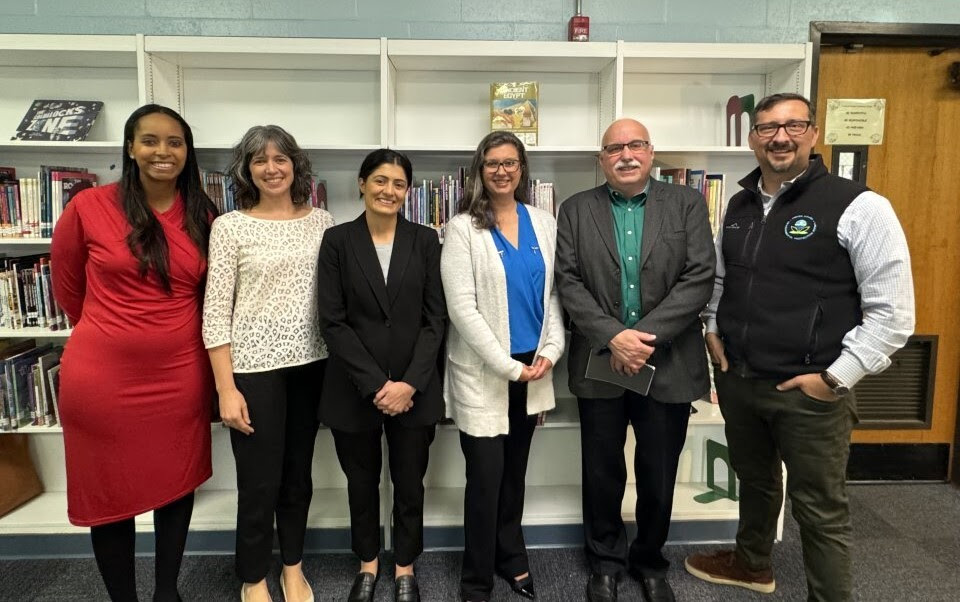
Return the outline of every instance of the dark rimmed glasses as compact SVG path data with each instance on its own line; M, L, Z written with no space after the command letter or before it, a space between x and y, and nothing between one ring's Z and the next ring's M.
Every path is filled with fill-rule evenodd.
M508 159L503 161L491 160L484 161L482 164L485 171L492 174L497 172L500 169L501 165L506 173L515 173L520 167L522 161L515 159Z
M785 123L762 123L754 125L752 129L760 138L773 138L782 127L788 136L799 136L805 134L814 122L802 120L792 120Z
M608 157L613 157L622 154L624 148L628 148L631 152L638 153L646 151L652 146L648 140L637 139L626 143L613 143L601 147L601 152Z

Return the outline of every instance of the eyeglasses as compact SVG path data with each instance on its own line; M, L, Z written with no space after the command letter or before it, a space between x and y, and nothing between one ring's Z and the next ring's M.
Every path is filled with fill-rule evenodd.
M617 156L623 153L624 148L628 148L631 152L638 153L646 151L652 146L649 141L638 139L625 143L615 143L606 145L601 147L601 151L606 155L610 157Z
M521 161L514 159L509 159L502 161L492 160L484 161L482 165L485 171L491 173L495 173L500 169L501 165L506 173L515 173L520 167Z
M782 124L776 123L763 123L754 125L752 129L759 137L764 138L774 137L782 127L788 136L798 136L807 132L812 123L811 121L792 120Z

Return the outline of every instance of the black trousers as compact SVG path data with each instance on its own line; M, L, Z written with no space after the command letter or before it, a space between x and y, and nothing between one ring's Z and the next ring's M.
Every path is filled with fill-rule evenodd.
M380 498L379 493L382 464L381 435L386 433L391 481L393 485L393 518L395 563L400 566L411 565L423 551L423 517L424 495L423 479L428 465L429 449L435 435L435 425L405 427L394 417L386 417L382 428L367 431L353 432L332 429L338 460L348 480L348 499L351 518L352 549L363 562L371 562L377 557L381 548L380 531Z
M465 545L460 586L462 598L466 600L488 600L493 589L494 571L508 580L530 571L521 524L524 506L526 472L531 442L538 417L526 414L527 382L510 382L508 386L508 406L509 434L492 437L475 437L460 431L460 442L466 464L466 483L464 505L464 525ZM512 356L528 365L533 360L534 352Z
M177 583L194 503L194 495L192 492L154 511L155 551L155 587L153 601L158 602L177 602L179 598ZM91 528L91 540L96 562L110 598L114 602L137 602L135 571L135 520L132 518Z
M620 397L611 399L578 398L581 430L583 512L586 556L592 573L620 576L626 568L647 576L664 576L670 564L661 553L669 530L678 461L685 439L691 404L673 404L661 403L650 397L628 391ZM637 536L628 549L626 533L621 514L621 506L627 479L624 451L628 423L633 427L636 443L634 466L637 494L636 512Z
M236 547L237 574L245 583L257 583L267 575L272 554L274 518L276 523L282 561L286 565L295 565L302 559L307 517L313 491L311 471L318 424L317 411L326 360L309 364L256 373L238 373L234 375L237 388L245 397L254 432L249 436L231 428L231 442L236 463L238 495Z

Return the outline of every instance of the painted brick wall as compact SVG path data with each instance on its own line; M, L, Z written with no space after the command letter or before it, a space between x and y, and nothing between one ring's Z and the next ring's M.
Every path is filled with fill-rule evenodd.
M254 36L531 40L564 40L575 0L275 0L0 0L0 33L47 33ZM717 0L584 0L584 11L591 19L591 39L598 41L759 42L807 42L810 20L943 23L960 23L960 0Z

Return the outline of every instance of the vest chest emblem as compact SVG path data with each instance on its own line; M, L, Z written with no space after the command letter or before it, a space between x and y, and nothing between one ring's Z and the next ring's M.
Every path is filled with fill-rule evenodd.
M786 222L784 232L787 238L797 241L807 239L815 233L817 226L816 222L811 216L805 215L799 215L791 218Z

